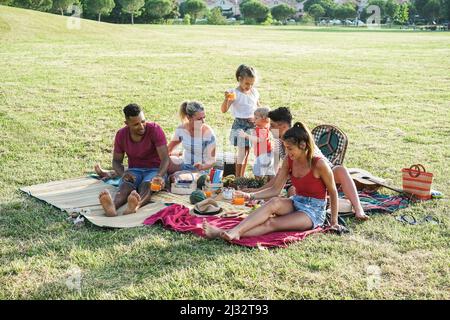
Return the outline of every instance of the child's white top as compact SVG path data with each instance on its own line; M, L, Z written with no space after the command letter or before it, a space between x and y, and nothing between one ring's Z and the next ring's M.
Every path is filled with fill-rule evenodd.
M259 99L259 93L256 88L252 88L247 94L241 92L240 90L236 89L232 90L236 93L236 98L231 105L231 109L233 117L238 118L242 118L246 119L254 117L254 112L257 108L257 102Z

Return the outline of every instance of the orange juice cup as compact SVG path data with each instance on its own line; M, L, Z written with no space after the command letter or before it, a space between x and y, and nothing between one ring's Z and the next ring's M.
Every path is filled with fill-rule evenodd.
M211 197L212 195L212 191L207 190L205 191L204 192L207 198Z
M233 204L238 205L244 205L245 201L245 198L243 197L235 197L233 200Z
M230 100L235 100L236 98L236 93L233 91L229 91L227 94L227 99Z
M150 185L151 191L160 191L161 189L161 185L157 183L151 183L151 187Z

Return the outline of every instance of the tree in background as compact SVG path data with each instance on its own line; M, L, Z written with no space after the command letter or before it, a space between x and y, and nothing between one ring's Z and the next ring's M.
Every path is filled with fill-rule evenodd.
M270 10L269 8L269 13L267 15L265 19L261 24L266 26L271 25L274 23L274 20L270 11Z
M441 17L445 19L450 20L450 0L442 0L443 4L441 8Z
M177 0L0 0L0 4L7 5L43 11L56 11L64 15L64 11L68 9L74 3L82 6L87 18L117 23L125 23L129 19L127 13L131 13L131 20L134 24L134 18L140 16L143 10L144 14L137 22L159 21L182 16L189 13L192 21L199 17L200 13L207 12L205 0L188 0L178 4ZM411 0L400 5L397 0L369 0L368 5L376 5L380 7L382 21L390 20L404 25L409 19L415 22L417 17L424 18L429 22L436 21L436 22L450 20L450 0ZM338 5L332 0L306 0L304 4L304 11L308 18L303 21L321 17L345 19L357 16L363 21L373 13L367 13L367 6L356 12L354 3L360 3L364 0L354 0ZM283 4L275 6L270 10L259 0L243 0L240 4L241 11L247 23L252 21L269 23L269 12L273 18L282 21L290 17L285 15L290 11L289 5ZM207 17L215 24L222 24L223 20L217 12L210 12ZM101 12L97 12L96 6L105 9ZM109 7L115 2L115 6L111 11ZM189 11L186 11L186 5L189 5ZM171 10L166 9L171 3ZM304 0L296 0L301 2Z
M400 24L405 24L409 19L409 5L406 3L404 3L399 6L399 7L394 18L395 21Z
M203 13L205 12L207 8L206 4L204 0L188 0L184 2L184 8L185 14L189 14L191 18L191 23L195 23L196 19Z
M267 17L270 12L270 10L266 5L262 3L258 0L248 0L241 3L240 8L241 12L246 20L252 20L252 19L259 23L264 21L268 18Z
M227 22L226 18L222 15L222 11L220 7L214 7L209 13L207 17L208 23L208 24L215 25L225 25Z
M440 10L441 12L440 5L440 1L438 0L428 0L426 4L425 4L423 8L422 13L423 16L429 20L427 21L433 22L437 19L439 18Z
M384 11L384 16L387 20L392 21L400 8L400 4L397 2L393 0L387 0L385 4Z
M342 20L353 18L357 15L356 8L351 3L347 3L336 6L334 13L335 18Z
M75 0L53 0L53 9L61 12L61 15L64 15L64 10L67 10L69 6L73 5L75 2Z
M131 23L134 24L134 17L140 16L142 12L141 10L145 3L145 0L118 0L122 6L122 10L126 13L132 14L131 15Z
M118 23L125 24L129 22L129 18L128 14L124 12L121 4L119 0L115 0L115 6L112 10L111 13L107 16L102 17L102 21L114 23ZM88 16L89 12L89 11L85 8L86 12L85 16ZM95 16L91 16L92 20L97 18ZM85 1L85 2L90 0L81 0L82 2ZM85 7L87 7L86 3Z
M178 18L180 16L180 12L178 2L175 0L171 0L172 4L171 7L171 11L165 17L164 15L164 19Z
M379 7L380 9L380 19L383 21L392 21L396 15L400 7L396 0L369 0L368 4L367 5L364 9L361 15L362 20L366 20L371 14L372 16L372 12L367 12L367 8L374 5Z
M185 15L184 13L183 24L188 25L192 24L191 23L191 17L190 15L186 13Z
M312 15L310 12L310 8L316 4L320 5L325 12L320 16L334 17L334 11L336 7L336 3L332 0L307 0L304 4L304 11L309 13ZM318 8L316 5L316 10L317 12Z
M114 7L115 7L115 3L114 0L87 0L86 3L87 10L92 13L98 15L98 20L100 23L101 19L101 15L109 15Z
M272 17L279 21L286 21L288 18L293 16L296 12L296 10L290 6L286 4L281 4L271 8L271 13Z
M50 10L53 6L53 1L51 0L0 0L0 4L12 4L17 7L25 8L30 9L42 11L46 11Z
M413 3L411 13L413 15L417 14L423 18L424 18L431 22L438 18L450 19L450 9L449 0L414 0Z
M306 13L304 13L301 17L299 21L300 24L305 25L310 25L314 24L314 19L310 14Z
M326 12L324 8L319 4L316 3L309 7L308 12L313 18L314 16L314 20L317 21L319 18L324 16Z
M145 12L144 14L146 18L150 21L154 22L159 20L160 21L170 14L172 12L173 8L173 1L171 0L147 0L145 4Z

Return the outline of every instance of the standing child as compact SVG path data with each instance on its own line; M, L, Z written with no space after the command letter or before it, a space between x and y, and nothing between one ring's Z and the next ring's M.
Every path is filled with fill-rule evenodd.
M254 129L254 111L260 106L259 99L259 93L254 86L257 77L255 69L253 67L245 65L240 65L236 72L236 78L239 84L235 89L225 92L225 99L222 104L221 109L223 113L227 112L231 107L232 114L235 119L232 126L230 136L230 141L234 147L238 147L237 154L236 171L235 173L236 177L244 176L251 144L249 140L239 136L240 131L248 132L249 130Z
M253 170L255 177L268 177L270 179L275 175L274 168L274 157L273 157L270 139L270 122L268 115L270 111L269 108L262 107L256 109L254 113L255 125L256 127L251 135L242 131L240 133L240 138L245 138L250 140L254 147L255 159Z

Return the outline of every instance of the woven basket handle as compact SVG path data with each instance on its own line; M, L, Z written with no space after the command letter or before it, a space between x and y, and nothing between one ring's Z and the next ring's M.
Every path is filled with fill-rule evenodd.
M195 180L195 178L192 172L193 171L185 170L181 170L183 171L179 171L175 173L175 179L179 178L180 175L185 174L190 174L192 178L193 183Z
M422 172L426 172L426 170L422 164L415 164L411 166L409 170L409 175L414 178L417 178ZM413 174L412 172L413 170L417 172Z

